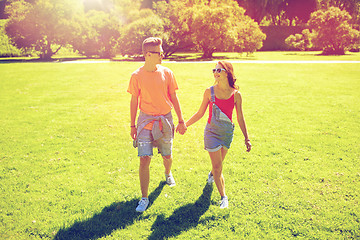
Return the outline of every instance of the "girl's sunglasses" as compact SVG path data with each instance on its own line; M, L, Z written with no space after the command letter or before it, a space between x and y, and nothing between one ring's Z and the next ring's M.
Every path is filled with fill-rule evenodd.
M214 74L215 73L221 73L223 71L227 72L226 71L226 70L222 68L216 68L212 70Z

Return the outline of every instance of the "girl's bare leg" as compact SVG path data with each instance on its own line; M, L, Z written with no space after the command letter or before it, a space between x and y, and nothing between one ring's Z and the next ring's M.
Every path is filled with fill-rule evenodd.
M227 153L227 149L223 148L221 148L221 149L215 152L209 152L210 157L212 162L212 172L214 179L216 185L219 192L222 197L226 195L225 192L225 181L222 172L222 164L224 160Z

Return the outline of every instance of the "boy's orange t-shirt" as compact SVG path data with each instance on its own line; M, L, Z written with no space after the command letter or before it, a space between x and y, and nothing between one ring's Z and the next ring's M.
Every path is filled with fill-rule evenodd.
M130 82L127 91L131 94L139 98L139 106L140 110L147 114L157 116L166 114L170 112L173 106L170 97L178 88L178 86L173 73L170 69L160 65L157 65L157 70L153 72L149 72L145 70L142 66L134 72L131 76ZM145 128L151 130L152 128L152 124L148 124Z

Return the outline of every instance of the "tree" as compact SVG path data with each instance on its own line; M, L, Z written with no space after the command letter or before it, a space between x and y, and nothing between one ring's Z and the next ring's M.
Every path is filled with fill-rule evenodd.
M245 19L241 23L237 25L236 29L238 37L237 38L234 51L241 53L247 52L245 53L252 53L259 49L263 47L263 42L266 38L266 36L260 29L258 24L249 17L245 17Z
M12 4L10 3L17 0L0 0L0 19L5 19L9 16L7 15L5 10L7 5ZM25 0L25 2L32 3L34 3L35 0Z
M0 19L5 19L7 17L5 13L5 8L8 1L6 0L0 0Z
M233 30L235 26L234 16L233 16L229 6L225 4L221 6L210 6L206 4L199 4L193 6L191 10L191 15L189 23L190 30L192 34L192 39L198 49L203 52L203 58L211 58L213 53L217 50L220 51L226 51L230 50L231 46L235 45L236 34Z
M156 13L162 20L164 24L164 32L163 45L165 57L169 57L176 52L183 50L189 50L195 47L194 43L192 41L191 34L188 23L189 17L192 11L187 5L186 1L172 1L168 3L164 1L156 3L154 8Z
M139 18L128 24L123 28L120 41L119 48L120 52L124 55L142 55L142 42L148 37L157 37L164 38L164 29L163 22L160 17L154 14L152 10L148 9L143 9L139 11Z
M142 0L141 5L141 9L147 9L145 8L152 9L153 9L154 2L155 3L159 1L157 0Z
M235 1L213 0L206 3L196 4L191 9L191 13L188 19L188 24L193 41L199 50L203 52L203 58L211 58L213 53L216 51L232 51L237 50L251 52L255 51L262 44L257 44L257 42L261 42L266 37L261 31L258 25L249 17L244 15L245 11L243 8L239 7ZM256 35L254 29L258 33ZM262 36L259 38L255 37L257 36Z
M236 0L240 6L246 9L246 13L245 14L249 16L253 19L259 24L264 20L270 21L272 25L288 25L300 23L305 23L309 20L310 15L313 11L317 10L318 2L319 0Z
M242 7L245 9L246 9L246 15L250 16L253 19L259 24L266 15L266 9L268 5L269 0L237 0L236 2Z
M335 7L330 7L327 11L319 10L311 14L311 17L307 24L312 28L314 32L314 36L312 40L314 45L323 49L323 54L344 54L348 49L353 47L354 45L358 45L360 40L360 32L352 28L349 22L351 18L350 14L346 11Z
M283 10L284 2L287 0L236 0L237 3L246 10L245 14L251 17L256 23L260 24L265 17L271 19L274 25L280 25L281 22L283 17Z
M10 43L9 39L5 32L5 27L6 21L2 20L1 22L0 20L0 57L18 57L22 56L23 52L22 52Z
M80 8L80 6L76 6L72 0L39 0L32 4L28 3L23 0L12 1L12 4L8 6L7 11L9 15L9 20L6 26L6 33L14 44L20 49L31 49L40 52L40 59L50 59L63 46L71 42L72 33L74 29L72 25L72 19L74 15Z
M360 0L318 0L319 2L320 8L323 10L325 10L331 7L336 7L342 10L346 10L352 17L354 22L357 22L359 25L360 18L359 13L360 15Z
M301 45L301 40L306 38L306 36L310 36L311 43L317 48L322 49L323 53L327 55L332 54L343 55L348 50L352 48L358 47L360 44L360 32L357 30L352 28L349 22L351 18L350 14L344 10L335 7L331 7L327 10L319 10L311 14L310 21L309 19L308 24L312 29L311 35L307 30L304 35L304 31L301 37L297 36L293 37L290 36L287 40L289 44L294 43L295 47L297 43Z
M317 10L317 6L318 4L317 0L286 0L282 5L282 9L284 10L286 18L287 17L290 21L289 20L290 25L293 21L297 20L300 23L305 23L309 20L311 13Z
M95 55L104 58L111 58L115 56L115 50L117 46L118 40L120 36L120 23L116 17L110 13L107 13L100 11L91 10L85 14L77 15L77 25L78 29L74 32L75 36L72 42L72 46L82 54L90 57Z

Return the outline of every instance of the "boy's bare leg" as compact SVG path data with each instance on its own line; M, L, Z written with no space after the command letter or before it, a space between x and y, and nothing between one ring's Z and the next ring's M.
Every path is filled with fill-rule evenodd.
M140 157L140 161L139 172L140 183L142 195L143 198L148 198L148 191L150 176L150 172L149 168L151 160L151 157L149 156L143 156L145 157Z
M163 162L165 169L165 173L166 183L171 187L175 186L176 184L174 178L171 173L172 160L172 156L170 155L168 156L163 156Z
M165 174L169 175L171 170L172 162L172 155L168 155L170 156L163 156L163 162L165 169Z

